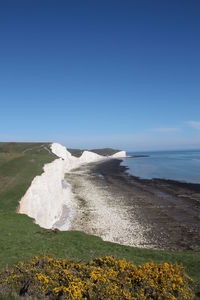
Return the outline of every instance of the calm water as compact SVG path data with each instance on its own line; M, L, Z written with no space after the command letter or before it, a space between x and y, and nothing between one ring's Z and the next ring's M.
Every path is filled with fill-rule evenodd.
M150 152L143 152L137 153L136 152L126 153L129 155L149 155L149 157L133 158L125 158L122 164L129 167L129 173L136 176L147 179L158 178L175 180L194 183L200 183L200 150L195 150L193 151L172 151Z

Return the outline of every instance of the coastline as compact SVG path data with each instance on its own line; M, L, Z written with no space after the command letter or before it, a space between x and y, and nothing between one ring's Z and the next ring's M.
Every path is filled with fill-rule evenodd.
M122 165L128 166L127 172L131 175L143 179L150 179L148 180L156 179L160 179L172 181L177 182L193 184L200 184L200 151L195 151L184 150L180 151L159 151L145 152L149 155L129 155L122 161Z
M170 179L157 178L147 179L142 178L138 176L133 175L128 172L129 168L125 165L121 165L119 166L121 174L122 173L126 173L126 175L138 182L154 186L158 188L165 188L169 187L167 191L172 193L178 195L176 196L180 195L176 191L177 188L187 191L187 195L191 200L192 198L192 194L197 194L196 200L200 202L200 183L195 183L183 181L176 180ZM120 160L120 165L121 163L124 160Z
M121 159L112 159L106 161L89 164L76 169L71 172L66 174L67 181L71 185L76 205L74 218L71 225L70 230L77 230L100 236L104 240L115 242L126 245L135 246L146 248L177 250L189 250L200 251L200 185L196 184L190 184L168 180L156 179L148 180L135 177L126 173L127 167L120 165Z
M98 162L113 158L126 157L126 151L114 151L115 153L110 156L103 156L91 151L83 151L80 157L74 157L63 145L56 143L50 145L51 152L59 158L48 164L45 164L43 168L43 173L37 176L32 180L31 184L22 198L20 199L17 211L18 213L25 214L34 219L34 222L44 228L51 229L68 230L71 225L71 220L73 217L74 208L73 195L71 191L71 187L65 179L65 173L67 173L74 169L79 168L83 165L86 165L92 162Z

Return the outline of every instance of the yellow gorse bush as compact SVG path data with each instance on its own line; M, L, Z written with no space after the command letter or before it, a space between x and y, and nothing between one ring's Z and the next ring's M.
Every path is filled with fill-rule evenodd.
M30 262L18 264L0 274L0 292L6 295L11 292L15 292L19 295L36 299L75 299L112 299L136 299L140 300L149 299L153 299L157 300L166 299L172 300L179 299L189 300L194 299L194 295L191 289L191 279L186 275L182 266L168 263L158 264L150 262L137 266L123 259L118 259L111 257L107 257L95 259L87 263L79 262L75 262L65 259L56 259L52 257L44 256L39 257L34 257Z

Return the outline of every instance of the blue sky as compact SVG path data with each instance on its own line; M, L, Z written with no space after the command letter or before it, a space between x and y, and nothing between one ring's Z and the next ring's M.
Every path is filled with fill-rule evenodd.
M181 1L105 0L70 0L24 0L12 1L0 1L0 141L58 141L70 147L90 148L107 146L130 150L147 150L200 148L200 20L199 15L200 1Z

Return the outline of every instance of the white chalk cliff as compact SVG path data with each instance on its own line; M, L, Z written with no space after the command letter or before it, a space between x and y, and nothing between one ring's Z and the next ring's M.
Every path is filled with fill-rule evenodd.
M124 151L120 151L116 153L111 156L113 158L122 158L126 157L126 152Z
M45 171L40 176L36 176L33 180L30 187L20 201L18 212L29 216L34 219L37 224L44 228L53 228L55 223L60 219L64 206L69 210L69 218L66 222L65 226L58 229L67 230L70 226L70 210L72 198L71 188L65 179L65 173L84 164L102 160L108 158L89 151L84 151L82 155L79 158L72 156L70 152L63 146L57 143L53 143L51 146L51 151L59 158L50 163L45 165L43 169ZM121 151L109 157L112 158L119 158L126 157L126 151Z

